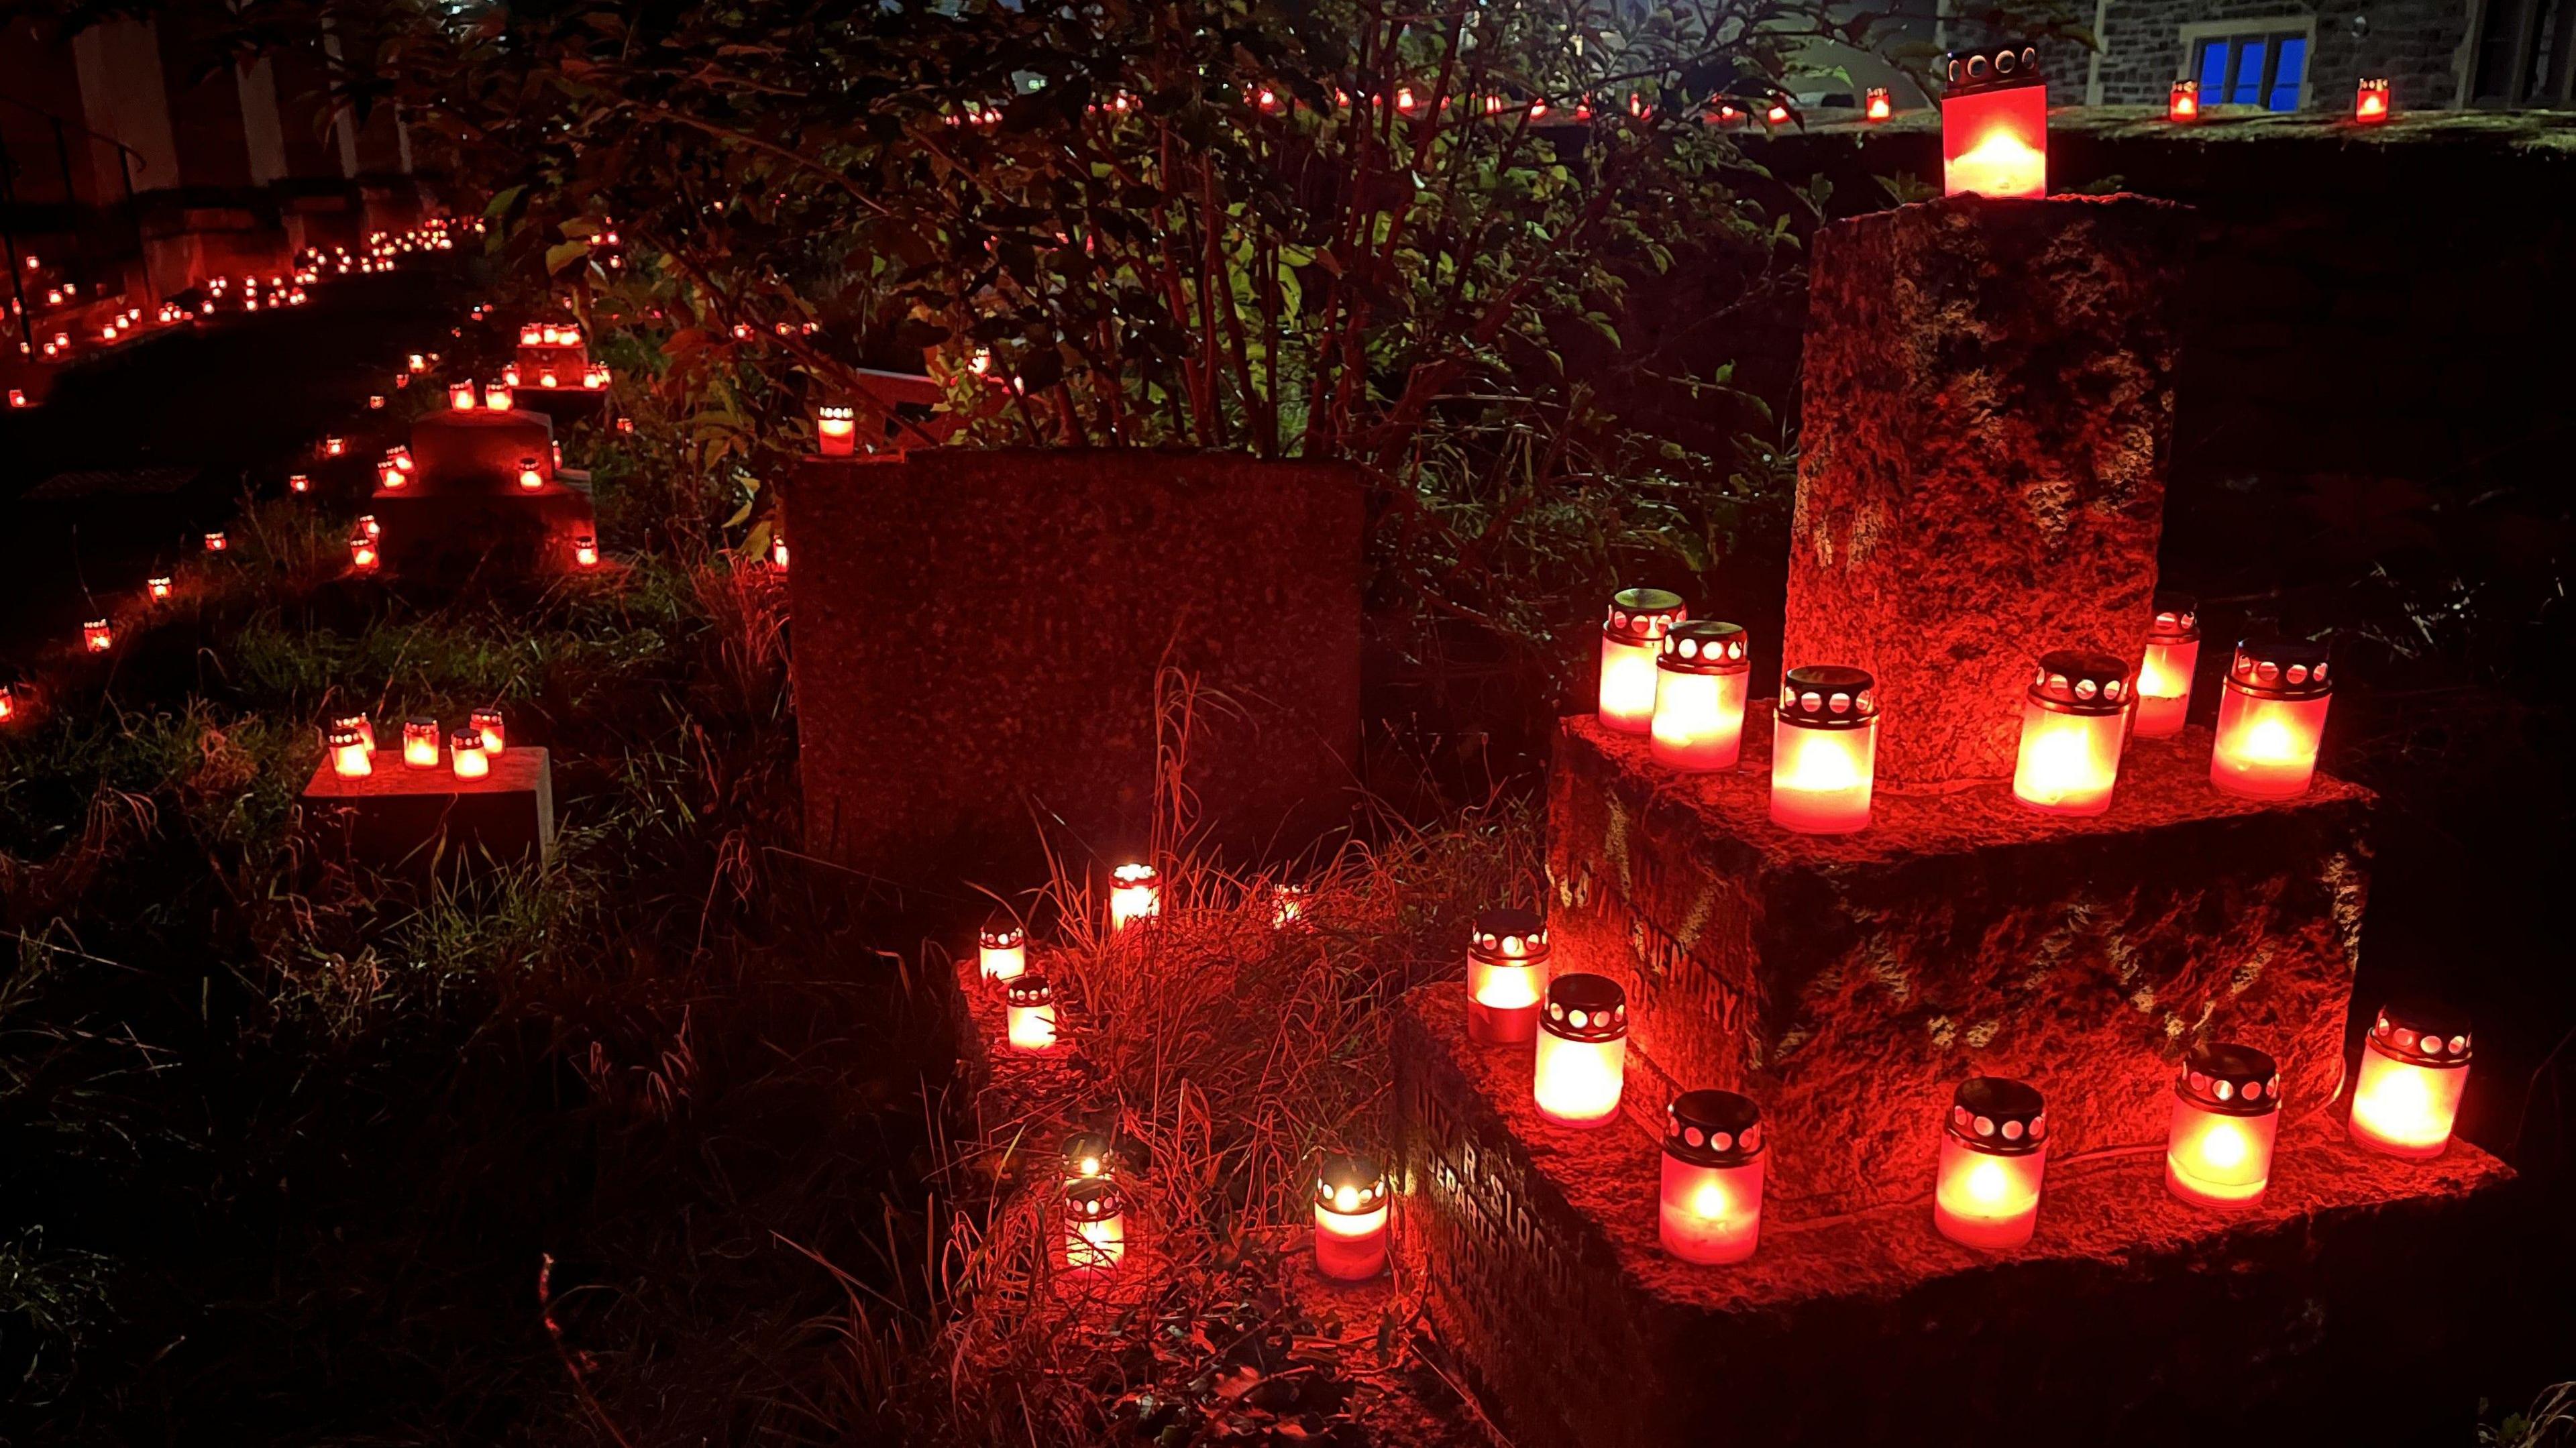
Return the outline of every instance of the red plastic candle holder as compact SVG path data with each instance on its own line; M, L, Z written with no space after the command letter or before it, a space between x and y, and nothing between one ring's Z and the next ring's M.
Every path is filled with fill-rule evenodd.
M209 552L221 552L228 551L228 537L223 531L208 531L203 536L204 547Z
M2188 124L2200 119L2200 98L2199 83L2195 80L2177 80L2171 84L2168 101L2168 120L2177 124Z
M435 769L440 762L440 733L437 719L425 716L415 716L405 720L402 751L404 763L410 768Z
M2358 82L2353 117L2358 124L2377 124L2386 122L2393 113L2393 96L2390 81L2384 78L2365 78Z
M1997 1077L1975 1077L1960 1084L1944 1131L1936 1180L1934 1221L1941 1234L1964 1245L1985 1250L2008 1250L2026 1244L2035 1229L2045 1167L2046 1110L2041 1093L2023 1082Z
M1502 908L1483 911L1473 921L1466 978L1469 997L1468 1020L1470 1039L1480 1044L1521 1044L1534 1039L1551 949L1542 917L1528 910Z
M326 436L322 449L325 456L336 458L346 455L346 440L338 436Z
M325 741L335 775L345 778L365 777L372 772L372 753L369 741L357 728L339 723L326 732Z
M2175 1103L2169 1131L2166 1180L2171 1193L2193 1205L2224 1209L2250 1206L2259 1201L2267 1186L2278 1128L2280 1083L2276 1061L2264 1052L2240 1045L2204 1042L2189 1050L2175 1084Z
M307 474L290 474L287 481L291 493L301 494L310 492L310 479Z
M1007 1037L1010 1048L1021 1052L1040 1053L1055 1050L1059 1040L1058 1008L1050 981L1043 975L1026 971L1005 982Z
M484 389L484 407L490 411L510 411L514 405L513 388L503 383L495 382L486 385Z
M353 570L360 572L372 572L378 567L380 560L377 538L363 523L354 528L348 540Z
M1109 902L1112 931L1122 931L1134 922L1149 919L1160 913L1160 879L1158 871L1149 864L1131 863L1118 866L1113 870Z
M2432 1004L2408 1002L2383 1006L2365 1039L2347 1127L2353 1140L2373 1150L2413 1161L2441 1157L2449 1145L2469 1071L2473 1045L2466 1016Z
M585 534L576 536L573 542L574 560L577 566L584 568L595 567L599 562L600 556L595 536Z
M1319 1164L1314 1197L1315 1253L1317 1268L1324 1277L1345 1281L1358 1281L1375 1277L1386 1270L1390 1196L1386 1175L1376 1158L1360 1154L1326 1153Z
M2115 656L2077 651L2053 651L2043 656L2026 696L2013 790L2016 800L2043 813L2076 816L2098 815L2109 808L2120 763L2129 693L2127 664Z
M2162 739L2178 736L2185 726L2196 672L2201 639L2196 602L2189 594L2166 593L2155 596L2155 613L2136 682L2134 734L2139 738Z
M1284 881L1273 884L1271 922L1274 928L1284 930L1298 926L1305 920L1307 911L1312 902L1310 889L1305 885Z
M453 731L449 741L449 758L453 775L460 779L479 779L489 776L491 765L479 732L469 727Z
M478 405L477 390L474 384L470 382L452 383L449 389L450 409L458 411L473 411Z
M522 490L531 491L541 490L545 483L545 476L536 457L524 457L519 460L516 477L518 485Z
M782 532L773 532L769 552L770 565L774 570L783 572L788 570L790 557L788 542Z
M1122 1262L1126 1248L1125 1213L1127 1205L1124 1189L1112 1178L1100 1177L1067 1184L1062 1190L1063 1226L1061 1265L1069 1271L1086 1274L1111 1272Z
M1623 1088L1627 1027L1624 992L1616 982L1599 975L1578 973L1562 976L1549 984L1536 1043L1533 1082L1534 1097L1541 1114L1559 1125L1586 1128L1603 1126L1616 1117Z
M153 602L167 601L173 594L173 579L168 576L154 576L147 579L147 595Z
M2311 783L2331 698L2328 647L2319 641L2250 638L2239 644L2223 685L2211 765L2211 783L2224 792L2254 799L2292 798L2305 793Z
M819 452L827 456L848 456L855 452L856 430L856 415L853 406L826 404L817 407L815 424Z
M1597 714L1604 727L1630 734L1649 734L1655 706L1657 679L1656 660L1661 641L1672 626L1687 619L1687 610L1680 596L1661 589L1637 588L1617 592L1610 604L1602 631Z
M1006 982L1017 978L1026 972L1026 932L1016 920L1004 915L996 915L979 930L979 975L985 981Z
M1879 719L1874 678L1864 670L1826 665L1791 669L1786 676L1775 712L1769 818L1782 827L1799 833L1828 834L1856 832L1869 824L1874 782L1875 752Z
M1697 1090L1681 1094L1669 1103L1662 1147L1658 1234L1664 1250L1683 1261L1706 1265L1730 1264L1748 1259L1757 1249L1763 1202L1767 1134L1757 1105L1749 1098L1726 1090Z
M1889 88L1873 87L1866 91L1864 110L1864 119L1872 124L1892 119L1893 111L1892 97Z
M91 653L106 653L112 649L114 641L114 628L111 620L102 618L85 622L82 629L84 648Z
M469 726L476 732L487 755L497 757L506 750L506 727L502 711L496 707L472 710L469 715Z
M1739 624L1715 621L1687 621L1673 625L1662 638L1657 660L1656 694L1650 729L1652 759L1667 767L1686 772L1710 772L1734 769L1739 759L1750 674L1748 634Z
M1993 198L2041 198L2046 196L2047 92L2035 47L2009 46L1995 49L1951 53L1947 59L1942 111L1945 194L1977 193Z

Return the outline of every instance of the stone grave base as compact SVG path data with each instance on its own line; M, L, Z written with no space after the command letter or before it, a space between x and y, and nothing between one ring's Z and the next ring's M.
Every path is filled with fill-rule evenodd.
M2501 1269L2484 1251L2512 1203L2509 1168L2463 1142L2434 1163L2404 1164L2352 1146L2336 1116L2310 1108L2284 1126L2269 1193L2255 1208L2228 1215L2182 1205L2162 1185L2162 1141L2050 1162L2035 1240L2017 1254L1981 1255L1936 1234L1927 1197L1854 1214L1802 1217L1773 1199L1756 1256L1732 1267L1690 1266L1664 1256L1657 1243L1658 1148L1630 1118L1591 1132L1552 1127L1532 1107L1529 1051L1469 1045L1462 987L1453 981L1419 989L1404 1002L1395 1040L1400 1236L1431 1275L1428 1313L1517 1448L1613 1448L1649 1444L2190 1443L2217 1425L2252 1442L2463 1442L2476 1405L2470 1366L2478 1324L2494 1318ZM1847 1149L1780 1134L1772 1156Z
M480 780L457 779L443 758L436 769L406 767L397 748L375 751L372 774L351 780L335 774L326 755L300 797L304 832L319 843L323 857L394 875L422 877L490 862L509 864L553 858L555 827L549 751L541 747L513 745L491 761L491 774ZM401 722L389 721L398 739Z
M381 550L385 568L407 578L463 578L479 571L503 577L582 571L575 558L574 539L597 534L591 495L556 481L540 489L495 493L437 494L408 489L375 491L369 506L383 530Z

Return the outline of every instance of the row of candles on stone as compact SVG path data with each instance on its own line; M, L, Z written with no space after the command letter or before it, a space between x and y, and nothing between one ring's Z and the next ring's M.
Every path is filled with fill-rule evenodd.
M1355 1153L1325 1153L1319 1165L1313 1191L1316 1263L1323 1275L1342 1280L1363 1280L1386 1268L1389 1195L1385 1174L1375 1158ZM1118 1164L1127 1155L1096 1133L1075 1135L1066 1146L1060 1264L1074 1271L1108 1271L1124 1258L1127 1199ZM1026 930L1015 918L998 914L978 932L979 979L1002 988L1006 1004L1005 1041L1014 1052L1044 1054L1060 1048L1058 1005L1051 981L1028 968ZM1154 866L1134 862L1113 870L1108 901L1113 934L1160 915L1161 878ZM1273 896L1272 923L1284 929L1304 919L1304 888L1282 883Z
M1469 1035L1476 1044L1532 1047L1532 1093L1540 1114L1561 1127L1592 1128L1609 1124L1621 1111L1628 1026L1623 988L1604 976L1571 972L1540 986L1550 955L1544 923L1531 911L1488 911L1475 922L1468 963ZM1768 1139L1758 1104L1737 1092L1705 1089L1683 1092L1665 1108L1659 1203L1659 1235L1665 1249L1685 1261L1715 1265L1747 1259L1758 1246ZM1933 1220L1942 1235L1970 1247L2005 1251L2028 1242L2037 1224L2049 1130L2043 1093L2024 1081L1980 1076L1960 1083L1946 1118L1936 1173ZM2269 1054L2241 1044L2204 1042L2188 1050L2177 1076L2166 1150L2166 1183L2177 1199L2220 1209L2251 1207L2267 1189L2282 1102L2277 1065ZM2368 1036L2351 1103L2348 1130L2355 1143L2392 1156L2428 1161L2446 1150L2467 1078L2472 1048L2465 1022L2432 1007L2394 1005L2381 1009Z
M496 707L470 711L466 724L447 737L445 762L456 779L479 779L489 775L492 760L502 755L507 744L503 713ZM335 717L324 734L334 774L343 778L360 778L373 774L376 739L373 720L364 714ZM435 770L442 765L442 724L435 716L412 716L403 725L401 759L406 769Z
M2160 595L2138 676L2117 656L2070 650L2044 654L2027 689L2013 791L2016 800L2040 812L2084 817L2108 811L2128 739L2178 736L2188 711L2201 638L2192 599ZM1622 590L1610 603L1601 641L1597 717L1609 730L1650 736L1653 760L1681 772L1733 771L1739 760L1751 668L1749 636L1739 624L1690 620L1682 600L1666 590ZM1880 712L1874 677L1858 668L1812 664L1787 671L1774 713L1770 816L1780 826L1805 834L1851 833L1869 825ZM2239 644L2224 682L2209 775L2215 788L2259 800L2297 797L2309 788L2331 695L2326 646L2305 640L2250 638Z

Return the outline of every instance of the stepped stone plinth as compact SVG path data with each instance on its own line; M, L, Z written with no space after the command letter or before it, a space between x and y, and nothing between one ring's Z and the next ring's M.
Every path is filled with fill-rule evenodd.
M1869 829L1845 836L1796 835L1768 821L1769 719L1755 709L1739 771L1685 776L1653 763L1644 738L1608 732L1587 716L1561 722L1551 779L1550 924L1557 970L1607 974L1629 992L1633 1104L1651 1113L1680 1090L1717 1086L1756 1096L1784 1139L1834 1142L1834 1151L1783 1155L1771 1169L1771 1192L1825 1211L1859 1210L1929 1191L1947 1091L1969 1075L2002 1075L2042 1084L2056 1141L2068 1153L2159 1134L2170 1107L2161 1085L2195 1039L2240 1041L2276 1056L2290 1103L2322 1104L2337 1090L2367 877L2366 790L2321 776L2305 798L2267 805L2220 794L2207 783L2208 733L2131 744L2110 813L2090 818L2047 817L2017 804L2002 785L1918 795L1879 793Z
M1396 1115L1406 1242L1427 1262L1429 1317L1482 1401L1518 1448L1600 1448L1718 1442L1789 1445L2191 1442L2222 1423L2232 1437L2314 1443L2433 1442L2456 1436L2475 1410L2474 1334L2493 1318L2503 1290L2484 1242L2515 1208L2506 1167L2464 1142L2433 1163L2404 1163L2353 1147L2333 1114L2294 1102L2263 1200L2228 1214L2182 1205L2163 1187L2162 1130L2095 1151L2053 1153L2034 1240L2014 1254L1982 1255L1935 1233L1928 1194L1850 1214L1813 1214L1773 1197L1755 1256L1731 1267L1692 1266L1665 1255L1657 1238L1658 1146L1631 1120L1588 1132L1550 1125L1532 1107L1529 1050L1470 1044L1463 988L1443 981L1408 996L1397 1027ZM1772 1136L1771 1170L1796 1175L1801 1158L1836 1156L1844 1143L1781 1129ZM1947 1092L1914 1104L1931 1119Z
M408 442L417 468L402 488L375 488L368 507L383 527L381 546L386 566L404 576L463 576L480 570L509 575L579 572L578 539L596 537L595 511L583 478L555 466L552 422L536 411L438 410L415 422ZM522 469L533 465L541 482L535 488L523 486Z
M1802 446L1787 591L1786 665L1847 664L1873 673L1886 719L1877 765L1882 781L1934 783L2007 777L2017 742L2021 692L2034 659L2051 648L2102 650L2136 663L2149 627L2168 461L2187 209L2137 196L2000 202L1969 194L1846 219L1818 233L1804 353Z

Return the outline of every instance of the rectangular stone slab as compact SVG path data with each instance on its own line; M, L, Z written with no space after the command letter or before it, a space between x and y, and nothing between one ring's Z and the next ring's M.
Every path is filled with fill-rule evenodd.
M1631 1056L1674 1090L1718 1086L1757 1096L1785 1135L1849 1143L1846 1152L1787 1156L1774 1167L1773 1192L1840 1212L1928 1191L1942 1108L1957 1081L1980 1073L2029 1079L2047 1095L2052 1137L2070 1152L2160 1132L2166 1105L2136 1082L2168 1079L2199 1036L2256 1046L2278 1058L2292 1110L2330 1098L2338 1085L2366 886L2368 791L2322 775L2302 800L2261 804L2220 794L2207 784L2208 732L2130 745L2111 811L2088 820L2044 816L2015 803L2002 785L1924 794L1877 793L1871 827L1848 836L1799 836L1768 822L1770 714L1756 706L1739 772L1684 776L1653 763L1644 739L1605 731L1588 715L1561 721L1550 788L1553 971L1607 974L1630 992Z
M785 499L793 653L808 850L879 879L956 890L962 880L1015 889L1043 878L1042 839L1090 870L1144 855L1154 836L1160 684L1187 677L1201 690L1184 772L1212 844L1243 854L1296 851L1350 814L1359 740L1360 484L1345 466L1143 451L927 449L896 457L808 458Z
M1395 1035L1401 1241L1428 1280L1427 1309L1442 1340L1517 1448L1622 1448L1643 1444L2156 1444L2196 1443L2216 1424L2252 1443L2436 1442L2460 1439L2476 1405L2472 1334L2500 1316L2501 1232L2515 1207L2508 1168L2465 1142L2434 1163L2403 1163L2354 1148L2335 1115L2311 1108L2285 1127L2266 1198L2241 1213L2213 1213L2174 1201L2162 1185L2162 1130L2134 1150L2050 1161L2035 1239L2017 1254L1981 1255L1937 1235L1925 1196L1850 1215L1802 1215L1773 1198L1755 1257L1729 1267L1693 1266L1663 1255L1655 1231L1660 1152L1632 1120L1586 1132L1548 1125L1531 1107L1529 1050L1469 1045L1462 986L1443 981L1406 998ZM1843 1142L1774 1132L1771 1164L1843 1150ZM2143 1097L2167 1098L2161 1079L2131 1083Z
M1926 783L2003 778L2012 766L2022 691L2040 654L2061 647L2103 650L2137 663L2149 625L2169 455L2187 208L2136 196L2010 201L1965 194L1843 220L1818 233L1803 358L1801 452L1786 600L1786 665L1849 665L1874 673L1886 715L1878 762L1882 779Z
M329 852L388 873L419 874L438 866L469 866L486 859L512 864L532 857L550 861L556 847L550 757L543 747L512 745L491 761L491 773L479 780L457 779L444 760L435 770L405 766L398 748L376 750L371 774L350 780L334 773L326 753L299 800L307 829L316 833ZM393 737L399 738L400 721L387 721Z

